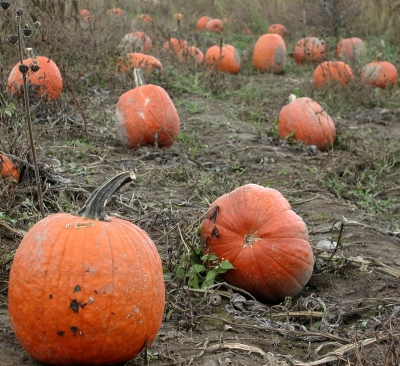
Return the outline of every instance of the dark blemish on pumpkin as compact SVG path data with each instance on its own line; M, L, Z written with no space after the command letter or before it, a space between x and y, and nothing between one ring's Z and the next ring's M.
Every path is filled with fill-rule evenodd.
M73 300L72 300L69 307L76 313L78 313L79 309L79 304L75 299Z
M70 329L74 334L75 337L77 330L78 332L78 327L74 326L71 326Z
M211 233L212 237L215 238L219 238L219 233L217 227L214 227Z
M57 335L62 336L64 336L65 332L66 331L59 331L58 330Z
M201 240L201 245L203 250L204 250L209 246L208 241L209 241L209 237L207 236L206 238Z
M81 287L78 283L78 285L76 285L73 291L74 292L80 292L81 291Z
M53 299L53 295L51 294L49 294L49 298L52 299Z
M219 206L217 205L214 210L211 214L209 219L210 219L211 222L215 222L217 218L217 216L219 212Z

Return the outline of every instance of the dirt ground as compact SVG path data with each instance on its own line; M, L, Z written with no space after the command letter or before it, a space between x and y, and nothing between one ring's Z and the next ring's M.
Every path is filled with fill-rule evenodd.
M108 214L125 218L146 230L158 247L165 269L173 274L182 257L183 240L199 245L198 228L210 203L221 195L247 183L255 183L279 190L306 223L316 260L313 276L301 293L280 304L263 304L225 283L208 291L189 288L186 280L173 276L165 281L167 296L165 315L159 335L151 347L126 365L158 364L163 365L400 365L400 230L399 226L400 210L400 102L385 106L359 105L332 114L340 137L332 150L324 152L292 142L279 140L276 133L276 120L280 109L287 101L286 97L270 98L262 107L266 116L258 122L249 122L241 111L244 107L234 99L210 97L177 91L173 97L181 119L181 136L169 150L152 146L130 151L119 143L113 120L118 94L93 85L83 105L86 118L84 122L78 110L63 100L49 111L41 107L32 114L45 192L45 203L48 213L64 210L74 211L97 185L123 170L133 170L137 177L135 182L121 190L108 204ZM25 197L35 198L31 170L27 169L21 183L10 193L2 188L2 209L17 222L0 221L0 365L39 365L20 346L11 329L7 309L7 282L13 254L29 225L37 219L39 213ZM269 91L275 88L299 89L312 96L308 74L302 82L289 75L259 75L251 78L251 83L268 84ZM316 245L323 240L339 243L335 250L322 250Z

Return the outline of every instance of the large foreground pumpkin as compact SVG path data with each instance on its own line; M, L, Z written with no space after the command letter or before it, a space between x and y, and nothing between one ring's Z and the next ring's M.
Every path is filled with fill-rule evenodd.
M266 302L275 302L283 300L287 296L293 296L300 292L307 283L312 275L314 260L312 249L308 241L308 231L305 223L291 208L289 203L280 192L254 184L247 184L236 189L231 192L220 197L212 203L202 225L201 232L201 238L204 253L212 253L218 256L219 260L227 260L236 268L227 271L224 275L225 282L247 291L260 300Z
M23 64L29 66L30 68L27 73L27 86L34 91L34 97L44 97L50 99L59 99L62 91L62 86L63 86L61 74L56 64L52 60L47 57L41 56L34 58L30 58L23 60ZM8 93L19 95L22 94L23 78L22 74L19 69L20 63L17 63L13 68L9 76L7 86ZM34 72L36 66L40 67Z
M301 141L308 145L315 145L319 150L324 151L330 148L336 139L336 130L335 125L332 119L328 114L318 103L311 99L306 97L296 99L293 93L290 97L290 103L282 108L279 114L278 123L278 131L281 139L284 139L292 134L295 140Z
M165 292L161 260L154 244L144 230L129 222L118 218L108 218L104 211L104 206L116 189L135 178L132 173L124 172L111 179L95 190L81 210L74 214L60 213L50 215L37 223L29 230L17 249L10 273L8 298L10 319L13 330L24 349L35 359L45 364L62 365L112 365L130 360L146 347L152 344L161 326L165 302Z
M134 69L136 88L135 88L121 95L116 105L116 109L115 120L117 132L122 143L132 148L136 148L142 146L156 144L160 147L170 147L177 139L180 129L180 121L179 116L175 107L167 92L162 87L150 84L145 86L143 75L140 69Z

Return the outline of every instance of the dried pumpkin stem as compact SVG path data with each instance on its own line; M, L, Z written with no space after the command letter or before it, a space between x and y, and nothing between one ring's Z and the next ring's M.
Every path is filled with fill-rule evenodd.
M134 68L134 78L136 87L142 86L146 84L142 70L143 69L138 69Z
M110 179L94 190L82 208L77 211L76 214L82 217L93 219L97 219L101 221L108 221L109 219L105 211L105 207L107 204L110 197L120 188L124 185L132 181L136 178L134 172L123 172Z

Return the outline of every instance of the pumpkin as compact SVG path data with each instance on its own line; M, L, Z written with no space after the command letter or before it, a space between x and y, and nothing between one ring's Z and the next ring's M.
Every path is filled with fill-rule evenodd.
M146 86L141 69L134 69L136 88L133 89L121 95L116 105L116 109L115 120L117 132L122 143L132 148L136 148L141 146L157 144L160 147L170 147L177 139L180 129L180 120L176 109L172 101L166 91L159 86L150 84Z
M77 213L58 213L50 215L36 223L23 238L15 254L10 273L8 288L9 313L12 329L24 349L39 362L56 365L112 365L130 360L153 342L161 326L165 302L165 292L161 259L154 244L147 233L134 224L116 217L108 217L103 209L110 197L118 188L134 179L133 173L123 172L112 178L96 189Z
M241 33L244 35L252 35L253 33L251 29L249 28L244 28Z
M281 24L271 24L268 29L268 33L277 34L281 36L282 38L286 38L288 34L288 32L286 28Z
M241 63L240 55L234 46L230 45L225 45L219 46L215 45L208 48L204 57L205 63L207 68L211 68L217 70L233 74L236 74L240 71Z
M317 89L326 86L328 86L334 83L340 84L346 86L354 80L354 76L352 70L348 64L342 61L325 61L317 66L314 72L313 77L313 87Z
M173 14L173 19L178 20L176 21L180 21L184 20L184 15L179 13L175 14Z
M215 254L220 261L227 260L234 266L223 275L224 280L229 284L247 291L261 301L266 302L273 302L282 301L285 297L297 295L307 283L312 275L314 260L312 249L308 241L308 231L305 223L291 208L289 202L276 190L255 184L246 184L220 197L211 204L202 224L200 235L204 254Z
M385 88L397 84L398 74L396 67L391 63L387 61L381 61L381 55L380 53L373 62L366 65L362 67L361 74L361 80L363 84L381 88Z
M366 56L367 51L366 47L364 43L361 39L356 37L348 38L343 39L338 42L336 52L336 56L341 59L345 59L353 61L361 58Z
M281 109L278 118L278 130L280 138L284 139L289 136L293 136L295 140L304 142L307 145L315 145L320 151L324 151L330 148L333 144L336 138L336 130L335 125L332 119L328 114L318 103L311 99L306 97L296 99L292 93L290 96L290 103Z
M21 169L18 163L13 159L4 154L0 153L0 179L12 182L15 187L19 182L21 171Z
M202 51L198 48L193 46L190 46L182 50L182 55L181 53L182 58L193 59L200 65L203 63L204 59L204 55Z
M144 32L139 31L137 32L132 32L125 35L122 39L119 46L121 50L125 50L125 53L130 52L149 52L152 48L152 41L150 37Z
M85 23L88 23L94 20L94 18L91 14L89 10L85 9L81 9L80 8L79 13L82 19Z
M144 23L151 23L153 20L151 16L147 14L140 14L139 17Z
M108 9L106 12L107 15L114 15L118 17L122 17L125 13L122 9L118 8L114 8L112 9Z
M257 41L254 47L253 56L253 64L257 71L277 74L282 73L286 59L286 46L284 41L281 36L277 34L269 33L261 36Z
M218 19L210 19L206 24L205 29L216 33L220 33L222 32L224 27L223 24L224 24L222 20Z
M60 99L63 84L61 75L58 67L50 58L42 56L36 56L38 57L33 57L23 60L23 64L30 67L26 75L27 79L27 86L33 91L35 98L42 97L52 100ZM19 69L20 63L17 63L13 68L8 78L7 89L11 94L22 95L23 77ZM31 71L36 69L39 67L38 71Z
M327 46L326 42L322 39L317 37L306 37L299 40L296 44L294 48L294 59L297 64L301 64L307 62L311 62L318 63L326 59L327 55Z
M156 70L163 71L163 66L159 60L153 56L144 54L142 53L135 52L131 53L127 53L123 58L119 58L116 60L117 68L117 72L126 73L135 68L140 68L144 70L144 73L148 74Z
M187 41L182 39L171 38L163 44L163 48L164 50L168 50L173 49L179 56L182 52L182 50L188 47L188 45Z
M196 25L196 29L201 30L205 30L206 24L213 18L211 18L207 16L202 16L204 17L199 18Z

